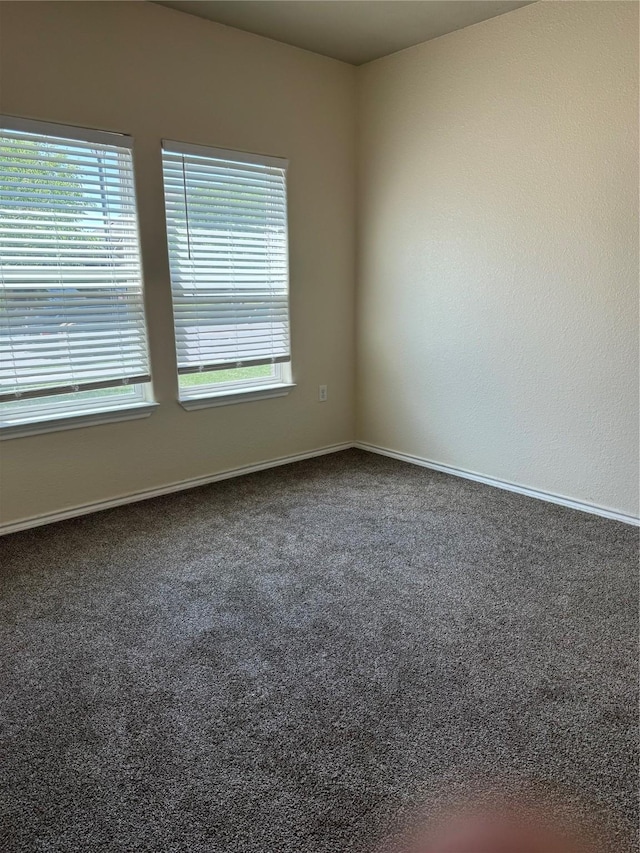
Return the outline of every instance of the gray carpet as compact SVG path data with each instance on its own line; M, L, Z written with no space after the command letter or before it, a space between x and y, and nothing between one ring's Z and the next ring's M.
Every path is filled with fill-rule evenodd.
M627 526L357 451L349 451L6 537L0 544L2 591L0 612L2 852L333 853L369 850L398 816L431 807L444 792L472 790L474 786L533 791L604 816L613 838L610 850L634 849L636 817L636 673L637 531Z

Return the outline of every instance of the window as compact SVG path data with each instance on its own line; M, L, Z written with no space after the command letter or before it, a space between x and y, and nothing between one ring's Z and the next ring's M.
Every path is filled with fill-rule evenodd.
M49 125L2 116L0 130L0 423L7 426L142 406L150 382L130 138L121 135Z
M165 141L162 147L166 212L180 397L187 408L208 397L232 403L248 392L268 396L285 393L291 388L290 370L286 175L287 163L283 160Z

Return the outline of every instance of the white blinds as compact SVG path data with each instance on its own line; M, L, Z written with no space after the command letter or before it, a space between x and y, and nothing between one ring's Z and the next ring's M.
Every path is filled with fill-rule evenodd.
M286 184L287 161L166 142L162 145L166 212L178 366L180 374L289 361L288 260Z
M39 123L2 117L0 121L0 400L55 395L74 391L150 381L149 373L130 139L119 135L52 126Z

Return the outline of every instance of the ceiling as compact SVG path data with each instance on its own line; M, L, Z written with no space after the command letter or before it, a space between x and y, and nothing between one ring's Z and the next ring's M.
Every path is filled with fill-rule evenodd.
M505 0L163 0L162 5L318 53L353 64L358 65L529 4L532 0L509 2Z

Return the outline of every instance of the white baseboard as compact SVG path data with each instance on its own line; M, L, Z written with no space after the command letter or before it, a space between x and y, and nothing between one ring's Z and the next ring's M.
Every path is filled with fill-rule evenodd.
M574 500L563 496L534 489L465 470L456 468L435 462L431 460L399 452L386 448L362 442L355 442L353 446L360 449L448 474L488 485L566 507L611 519L635 526L640 526L640 518L597 505Z
M115 498L86 504L59 511L4 524L0 524L0 536L120 506L204 485L215 482L248 474L348 449L354 445L350 442L323 447L310 451L269 460L255 464L227 470L217 473L172 483L160 487L132 493Z
M363 442L346 442L316 449L308 452L281 457L204 476L181 481L107 500L94 502L50 513L0 525L0 536L95 512L168 494L251 473L349 449L353 447L416 465L563 506L640 527L640 518L593 504L577 501L563 496L526 487L487 476L441 464L434 461Z

